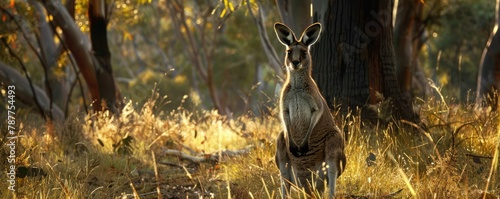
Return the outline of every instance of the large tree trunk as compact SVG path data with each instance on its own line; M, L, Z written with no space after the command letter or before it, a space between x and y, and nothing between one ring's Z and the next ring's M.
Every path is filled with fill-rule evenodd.
M479 66L478 73L477 83L476 98L476 105L480 106L483 105L494 105L491 107L496 107L498 99L498 94L494 94L496 93L500 87L500 35L498 31L497 31L500 24L500 0L496 0L496 19L494 28L483 52L481 62Z
M356 110L356 107L367 107L365 103L376 104L386 99L390 102L387 107L389 112L385 113L397 119L405 119L416 123L420 123L419 117L413 112L409 103L402 98L395 71L395 61L392 37L392 10L393 6L391 0L372 0L368 1L362 0L341 0L337 1L332 0L328 1L313 1L313 21L318 21L324 24L324 30L317 44L312 47L313 67L313 76L329 105L340 104L343 110ZM363 111L370 112L371 108Z

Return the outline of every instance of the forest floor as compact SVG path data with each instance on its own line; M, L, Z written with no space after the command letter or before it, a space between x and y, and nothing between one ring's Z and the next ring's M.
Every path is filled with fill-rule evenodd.
M71 120L63 124L48 123L26 113L17 119L19 137L16 146L16 161L17 173L16 183L17 198L232 198L238 199L255 198L280 198L280 188L279 172L274 162L275 140L282 127L274 110L270 116L243 116L231 119L219 115L214 111L191 112L181 107L169 113L158 112L156 100L152 100L137 109L131 102L126 105L120 117L112 117L106 114L73 115ZM392 123L386 126L364 125L357 116L349 115L343 118L337 115L337 122L341 129L348 129L348 139L346 143L347 167L337 182L336 198L484 198L497 198L500 194L500 179L498 160L500 138L498 113L487 109L479 110L468 107L450 106L440 101L430 100L419 105L419 113L428 129L407 132L397 127L403 123ZM10 183L3 179L0 183L0 198L11 198L14 194L6 188ZM305 193L297 190L293 192L293 198L306 198ZM0 142L5 149L9 139L3 133ZM0 168L8 168L9 163L3 158ZM2 157L7 157L8 151L3 149ZM316 193L315 198L322 198L321 194Z

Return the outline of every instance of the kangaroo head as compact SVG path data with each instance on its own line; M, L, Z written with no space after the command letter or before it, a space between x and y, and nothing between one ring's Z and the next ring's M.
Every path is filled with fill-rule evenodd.
M291 29L287 26L281 23L277 22L274 26L275 31L278 38L281 43L286 46L285 66L287 70L298 70L306 68L310 68L309 67L311 60L311 56L309 50L310 46L314 44L318 40L321 30L321 24L317 22L311 25L305 29L301 36L299 40L297 40L295 35Z

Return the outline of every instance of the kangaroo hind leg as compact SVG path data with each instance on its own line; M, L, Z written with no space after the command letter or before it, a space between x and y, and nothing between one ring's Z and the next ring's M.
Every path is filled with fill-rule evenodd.
M327 138L325 145L325 161L327 165L327 175L329 194L330 199L334 198L337 178L339 177L345 168L346 164L346 158L343 149L342 143L338 143L334 136Z
M292 182L291 162L287 152L286 145L286 141L284 137L284 132L282 131L279 135L277 141L277 151L275 157L275 161L279 169L281 177L281 188L282 198L287 198L291 186L290 182Z

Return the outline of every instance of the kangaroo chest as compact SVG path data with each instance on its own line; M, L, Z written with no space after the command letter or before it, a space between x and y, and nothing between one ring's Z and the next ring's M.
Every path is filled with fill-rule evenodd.
M315 100L312 95L307 92L300 91L298 92L291 92L287 95L284 96L284 101L283 114L287 114L290 121L289 120L288 126L289 134L298 144L304 137L306 132L310 125L312 113L317 107L313 102Z
M283 118L286 120L288 135L295 143L300 143L304 140L307 131L311 124L311 119L314 111L319 111L320 102L317 98L316 90L310 85L315 83L304 74L290 74L289 78L282 94L281 114L283 114Z

